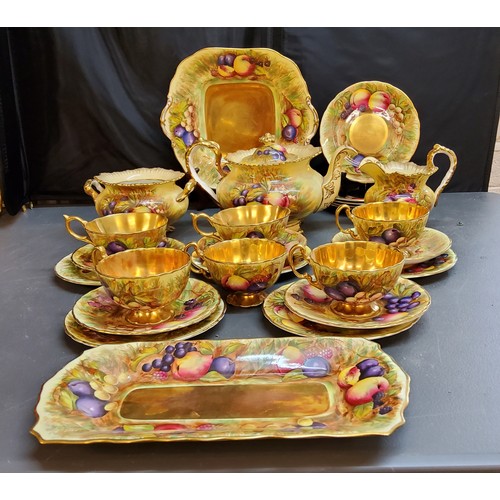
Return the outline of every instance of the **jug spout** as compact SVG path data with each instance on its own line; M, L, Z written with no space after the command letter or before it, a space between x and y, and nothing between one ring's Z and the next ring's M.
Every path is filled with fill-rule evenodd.
M324 177L322 185L322 200L320 205L316 211L320 211L330 206L338 195L340 189L342 169L342 165L346 158L347 157L352 157L358 154L356 150L348 146L341 146L336 149L332 157L326 174Z
M364 174L370 177L376 181L378 181L382 178L385 173L383 165L380 161L373 157L365 157L361 162L359 166L359 170Z

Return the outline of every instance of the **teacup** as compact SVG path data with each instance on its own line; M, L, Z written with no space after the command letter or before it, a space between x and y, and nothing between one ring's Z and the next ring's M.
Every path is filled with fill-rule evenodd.
M193 267L193 272L201 273L230 292L226 299L229 304L242 307L252 307L262 304L266 296L264 291L275 283L283 270L287 256L286 246L278 242L266 239L243 238L222 241L213 244L202 251L197 244L193 242L186 245L186 250L193 246L203 266L207 271Z
M93 256L96 272L102 284L113 299L118 305L128 310L125 317L130 323L139 325L160 323L171 318L173 314L172 303L181 295L187 284L190 274L191 263L189 254L185 251L171 248L146 248L132 249L110 255L106 255L104 247L99 247L94 250Z
M332 301L332 309L335 313L352 319L369 317L378 313L381 308L379 301L383 296L395 286L402 272L404 261L404 254L397 249L384 244L366 241L349 241L325 244L314 248L308 257L305 247L298 245L291 248L289 252L289 258L293 272L298 278L307 280L312 287L309 292L320 301L327 302ZM293 263L293 255L300 250L302 259L307 260L313 271L314 275L298 272Z
M356 240L367 240L400 247L412 245L425 229L429 215L430 209L420 205L404 202L374 202L360 205L351 210L348 205L342 205L337 208L335 213L337 226L341 232L347 234ZM342 228L338 217L344 209L347 216L353 223L355 230Z
M77 239L88 244L104 247L108 255L134 248L145 248L161 246L165 239L168 222L167 218L162 214L146 213L120 213L97 218L89 222L79 217L64 215L67 232ZM70 226L73 221L80 222L88 236L76 234Z
M224 209L211 216L204 213L197 214L191 213L193 226L196 231L203 236L225 240L243 238L264 238L273 240L277 238L286 228L290 214L290 209L279 206L256 204L251 204L244 206ZM217 231L213 232L206 232L199 228L198 221L204 219Z

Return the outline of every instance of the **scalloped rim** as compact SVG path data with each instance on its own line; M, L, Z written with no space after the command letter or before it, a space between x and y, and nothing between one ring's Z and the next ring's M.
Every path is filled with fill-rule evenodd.
M141 185L160 184L166 181L176 181L182 178L185 174L183 172L157 167L152 168L142 167L141 168L133 169L117 172L103 172L94 177L96 180L105 184L123 185Z
M283 162L267 163L261 163L265 166L279 166L298 163L308 161L322 153L322 148L313 146L309 144L307 145L296 145L286 146L287 153L298 156L295 158L289 159ZM231 164L247 167L258 167L261 165L251 164L247 164L243 162L244 159L254 154L258 148L253 148L248 150L244 150L228 153L226 156L226 160Z

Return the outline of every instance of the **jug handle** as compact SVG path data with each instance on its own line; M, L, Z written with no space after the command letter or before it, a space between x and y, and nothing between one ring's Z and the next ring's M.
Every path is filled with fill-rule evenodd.
M457 163L457 158L456 154L452 150L438 144L436 144L429 152L427 156L427 167L437 168L433 161L435 156L440 153L445 154L449 158L450 164L448 170L437 189L435 191L435 199L434 206L436 206L440 195L444 189L450 181L456 169Z
M216 193L214 191L206 182L201 179L190 160L193 150L200 146L206 147L214 153L215 157L215 165L220 175L223 177L229 172L224 171L221 165L222 155L219 145L215 141L199 140L187 148L185 155L185 160L186 168L192 177L213 199L218 204L219 204Z
M89 179L85 182L84 187L84 192L95 200L99 194L106 188L95 179Z

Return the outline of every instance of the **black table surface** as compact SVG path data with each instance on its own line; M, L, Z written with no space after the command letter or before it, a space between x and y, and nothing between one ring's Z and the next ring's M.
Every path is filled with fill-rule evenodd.
M53 444L41 445L29 431L35 422L34 411L42 384L87 348L64 335L63 318L74 304L90 288L65 282L55 276L54 265L81 245L65 231L63 214L78 215L89 221L97 216L93 206L38 207L12 217L5 214L0 217L0 367L0 472L157 471L311 472L500 470L500 393L496 384L500 379L500 256L500 233L496 220L500 215L500 196L492 193L444 193L430 215L428 226L446 233L453 241L452 247L458 257L457 265L447 272L417 280L432 296L431 307L411 330L377 342L411 378L410 402L405 411L406 423L391 435L349 438L267 439L240 441L71 445ZM216 339L291 336L268 322L259 308L241 309L230 306L222 322L198 338ZM329 242L337 230L331 210L309 216L302 224L310 248ZM197 240L188 212L176 225L170 236L185 242ZM294 279L290 273L281 277L276 287Z

